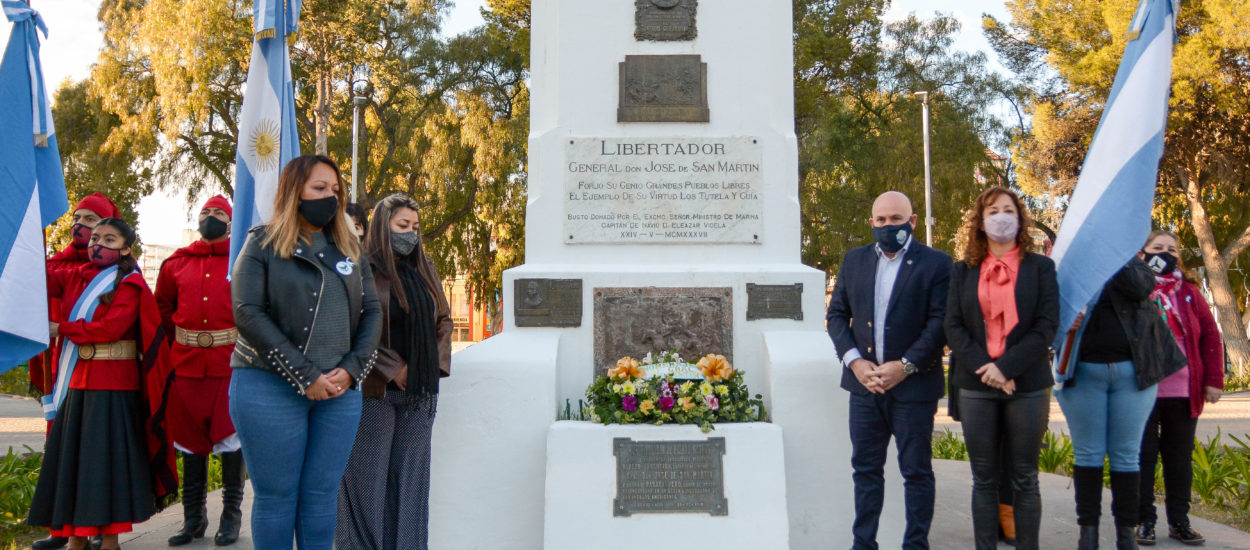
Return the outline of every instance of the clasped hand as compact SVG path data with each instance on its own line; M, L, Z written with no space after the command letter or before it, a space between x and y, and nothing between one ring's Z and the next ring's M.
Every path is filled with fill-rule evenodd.
M850 367L858 380L872 393L883 394L903 381L908 376L903 370L902 361L891 361L878 365L861 358L852 362Z
M350 388L351 382L351 377L345 370L340 367L336 367L330 371L319 376L305 391L306 396L311 400L318 401L332 399L341 396Z
M976 374L980 376L983 383L989 386L1000 390L1009 395L1013 394L1016 388L1014 380L1008 380L995 363L990 362L977 369Z

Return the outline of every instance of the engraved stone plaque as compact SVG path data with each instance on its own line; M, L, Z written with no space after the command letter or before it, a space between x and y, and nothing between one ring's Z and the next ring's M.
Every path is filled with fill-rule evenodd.
M760 244L763 240L763 192L762 169L763 147L760 139L751 137L593 138L569 138L565 150L565 244L596 243L664 243L673 244L740 243Z
M693 41L697 35L696 15L697 9L697 0L635 0L636 8L635 17L636 21L635 39L642 41Z
M746 286L748 302L746 317L748 321L762 319L784 319L803 320L802 303L803 283L797 283L790 285L760 285L748 282Z
M694 361L706 354L721 354L732 360L732 289L725 287L650 287L646 288L594 288L594 376L602 374L623 356L630 356L641 360L646 354L676 349L683 359Z
M707 65L701 61L701 55L627 55L624 62L619 64L619 95L618 122L708 122L710 118L707 97L706 75Z
M582 279L515 279L514 284L514 314L517 327L577 327L581 325L582 309Z
M617 458L617 493L613 507L613 516L629 516L636 513L707 513L713 516L728 515L727 499L724 494L723 457L725 450L725 437L713 437L703 441L648 441L636 442L629 438L615 438L613 453Z

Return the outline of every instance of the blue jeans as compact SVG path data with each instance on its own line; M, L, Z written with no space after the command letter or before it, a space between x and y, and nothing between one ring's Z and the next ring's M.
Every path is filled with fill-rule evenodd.
M1139 390L1133 362L1125 361L1111 364L1079 362L1074 377L1075 385L1056 392L1057 399L1067 419L1075 454L1075 466L1102 469L1105 456L1109 458L1111 472L1138 472L1143 430L1154 406L1158 385Z
M254 499L251 520L253 545L257 548L281 550L292 548L293 539L301 550L331 549L334 541L338 487L353 445L361 414L361 392L354 389L337 398L324 401L313 401L299 394L278 374L251 368L238 368L233 371L230 387L230 414L240 440L254 490Z
M897 451L898 466L904 481L906 526L902 548L909 550L929 549L928 536L934 511L935 481L931 459L931 444L937 401L906 402L898 401L891 395L863 395L852 392L850 398L849 424L852 447L855 517L853 525L853 548L857 550L874 550L878 548L876 538L884 497L884 470L890 438L894 438ZM898 518L888 519L895 523Z

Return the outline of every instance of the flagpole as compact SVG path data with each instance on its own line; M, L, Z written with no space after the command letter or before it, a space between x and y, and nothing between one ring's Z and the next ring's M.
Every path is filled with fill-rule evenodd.
M914 93L922 100L923 122L922 121L923 130L924 167L925 179L925 211L926 245L932 247L933 243L933 232L934 220L932 215L930 151L929 108L929 92L923 91Z
M352 161L351 170L352 176L350 189L351 197L351 202L358 202L357 185L358 179L358 149L359 127L359 118L361 110L368 102L367 98L360 96L354 96L353 101L352 150Z

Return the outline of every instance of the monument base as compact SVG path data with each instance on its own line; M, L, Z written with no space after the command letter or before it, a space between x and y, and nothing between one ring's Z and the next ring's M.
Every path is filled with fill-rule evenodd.
M704 434L696 426L604 425L587 422L564 421L552 424L547 435L544 550L622 550L638 548L639 541L664 538L698 540L697 547L781 549L790 548L786 495L786 476L781 427L766 423L718 424L712 432ZM665 474L658 461L623 456L630 446L651 442L699 442L691 446L723 445L721 484L707 475L706 462L699 460L691 475ZM672 484L688 481L706 492L717 493L723 488L723 509L698 512L641 512L639 508L664 508L648 501L673 496ZM630 495L630 487L617 487L622 471L647 473L633 476L633 488L647 490ZM667 447L650 455L669 453L671 462L680 462L686 449Z

